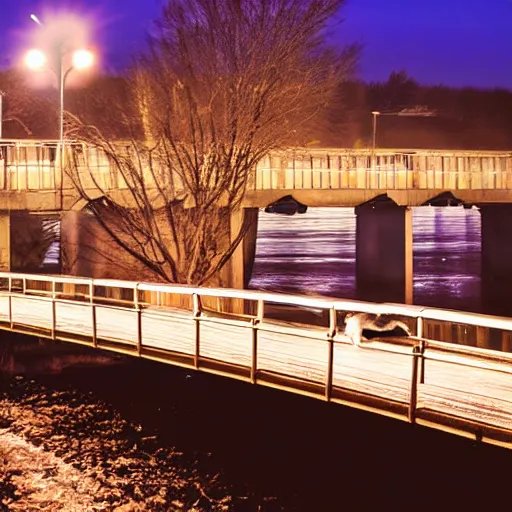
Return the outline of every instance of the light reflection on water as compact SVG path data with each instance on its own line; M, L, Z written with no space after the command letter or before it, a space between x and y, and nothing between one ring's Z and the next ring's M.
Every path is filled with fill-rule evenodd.
M317 293L335 297L356 298L355 259L355 237L356 219L353 208L309 208L307 214L290 216L260 213L255 266L250 286L254 288L301 293ZM443 208L420 207L413 208L414 302L418 304L473 311L480 311L480 214L478 210L455 207Z

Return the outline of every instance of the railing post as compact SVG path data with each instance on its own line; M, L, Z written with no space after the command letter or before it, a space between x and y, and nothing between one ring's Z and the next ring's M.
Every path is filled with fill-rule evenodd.
M142 311L139 307L137 310L137 355L140 357L142 353Z
M13 322L12 307L12 296L13 295L9 294L9 300L8 304L9 308L9 321L10 329L13 330L14 326Z
M334 338L336 334L337 330L337 314L335 308L331 307L329 310L329 321L328 344L328 353L326 373L325 392L325 401L331 401L333 378L334 354Z
M419 347L420 353L419 381L422 385L424 383L425 375L425 360L424 356L425 346L425 339L420 339L420 343ZM418 317L417 322L416 337L419 338L423 338L423 326L424 322L422 317Z
M138 282L134 287L134 297L133 295L134 306L137 312L137 353L140 358L142 351L142 310L139 303L138 298Z
M55 279L52 279L52 291L51 289L52 297L52 339L55 340L56 338L56 300L55 302L56 296L56 286Z
M91 303L92 317L92 331L93 347L96 348L98 347L97 332L96 310L96 305L95 303Z
M418 338L422 338L423 336L423 318L421 317L417 317L417 324L416 335Z
M56 338L56 303L54 298L52 298L52 339L55 340Z
M193 316L195 323L195 341L194 364L195 368L199 370L200 348L200 320L201 312L200 299L197 293L192 294L193 310Z
M420 339L419 352L420 363L419 368L419 383L424 385L425 381L425 359L424 355L425 349L425 340L422 339L421 341Z
M411 376L410 397L409 403L408 418L410 423L415 423L416 412L417 404L417 396L418 374L418 361L420 354L420 346L414 346L412 352L412 372Z
M258 342L258 326L263 319L264 311L264 303L262 300L258 300L257 307L257 312L256 316L252 321L252 345L251 366L251 370L250 375L251 383L255 384L257 380L257 364Z

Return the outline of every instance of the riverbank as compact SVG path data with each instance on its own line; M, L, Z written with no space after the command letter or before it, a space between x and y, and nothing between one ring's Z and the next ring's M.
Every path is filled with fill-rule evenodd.
M120 365L67 368L59 374L9 378L3 377L0 404L0 500L6 510L79 511L210 511L220 510L265 512L282 511L337 511L348 506L353 510L399 510L409 502L417 509L438 503L474 504L476 499L485 497L487 505L505 491L512 455L502 449L479 445L467 440L339 406L257 386L128 357Z

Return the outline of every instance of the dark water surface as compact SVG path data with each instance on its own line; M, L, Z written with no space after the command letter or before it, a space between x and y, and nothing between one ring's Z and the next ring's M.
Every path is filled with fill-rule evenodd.
M250 287L299 293L310 292L341 298L356 298L355 258L356 244L355 238L356 220L353 208L309 208L305 215L286 216L260 213L256 259ZM480 273L481 257L480 214L478 210L459 207L440 208L430 207L413 208L414 304L470 311L481 311L481 277Z

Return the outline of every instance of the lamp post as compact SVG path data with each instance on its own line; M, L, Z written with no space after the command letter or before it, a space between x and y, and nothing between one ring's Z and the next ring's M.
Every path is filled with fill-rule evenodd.
M424 106L419 105L414 107L404 108L398 111L390 112L372 111L371 113L373 117L373 126L372 149L373 153L375 152L376 146L377 120L377 116L392 116L415 117L435 117L438 115L436 111L431 110Z
M0 141L3 137L3 98L5 93L1 90L0 91Z
M372 111L373 120L372 131L373 134L372 139L372 150L375 154L376 144L377 122L377 117L382 113L379 111Z
M372 111L373 120L372 127L372 154L371 161L372 169L375 169L375 157L376 143L377 121L377 117L382 113L379 111Z
M56 57L56 67L48 66L48 59L43 51L36 49L31 50L26 54L25 61L26 65L32 69L38 69L49 68L54 72L58 80L59 102L59 140L62 148L64 140L64 93L66 80L70 72L74 69L84 69L92 66L94 61L94 55L90 51L83 49L76 50L72 53L71 64L66 70L64 64L64 57L68 52L62 43L59 45ZM37 25L44 26L35 14L31 14L30 17Z

